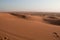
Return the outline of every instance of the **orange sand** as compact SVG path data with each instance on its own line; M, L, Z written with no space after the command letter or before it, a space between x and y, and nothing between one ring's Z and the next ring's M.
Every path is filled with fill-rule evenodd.
M0 34L2 37L7 36L9 39L14 40L58 40L58 38L55 38L54 34L53 33L53 32L57 32L59 36L60 34L60 26L53 25L42 22L42 17L38 16L30 16L30 18L26 19L19 18L13 15L6 13L0 13Z

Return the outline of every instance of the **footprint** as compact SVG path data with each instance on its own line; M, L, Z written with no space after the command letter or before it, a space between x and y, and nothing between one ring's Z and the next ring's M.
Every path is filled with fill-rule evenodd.
M53 32L53 37L54 35L55 40L60 40L60 36L57 34L59 33Z
M0 36L0 40L11 40L6 36Z

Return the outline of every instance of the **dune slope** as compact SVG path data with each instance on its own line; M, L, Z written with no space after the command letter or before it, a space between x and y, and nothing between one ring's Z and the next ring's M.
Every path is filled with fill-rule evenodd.
M0 35L3 37L7 36L8 38L6 39L17 40L59 40L58 36L57 38L56 35L53 33L56 32L59 36L60 34L60 26L57 26L48 24L41 22L38 21L38 19L37 21L30 21L30 19L34 19L35 20L35 18L37 19L37 18L39 19L39 17L36 17L37 16L33 17L32 15L31 18L28 20L27 20L20 18L17 17L7 13L6 14L2 13L0 15Z

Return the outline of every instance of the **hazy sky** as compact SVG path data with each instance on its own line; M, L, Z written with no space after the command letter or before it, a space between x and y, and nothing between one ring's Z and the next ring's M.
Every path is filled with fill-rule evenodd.
M60 12L60 0L0 0L0 11L38 11L51 12Z

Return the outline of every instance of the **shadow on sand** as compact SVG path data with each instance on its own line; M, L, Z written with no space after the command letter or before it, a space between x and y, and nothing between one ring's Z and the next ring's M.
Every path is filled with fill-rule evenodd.
M55 25L59 25L60 27L60 19L53 17L49 17L47 18L43 18L43 20L47 23Z
M26 15L22 14L10 13L12 15L16 16L20 18L26 19L28 17Z

